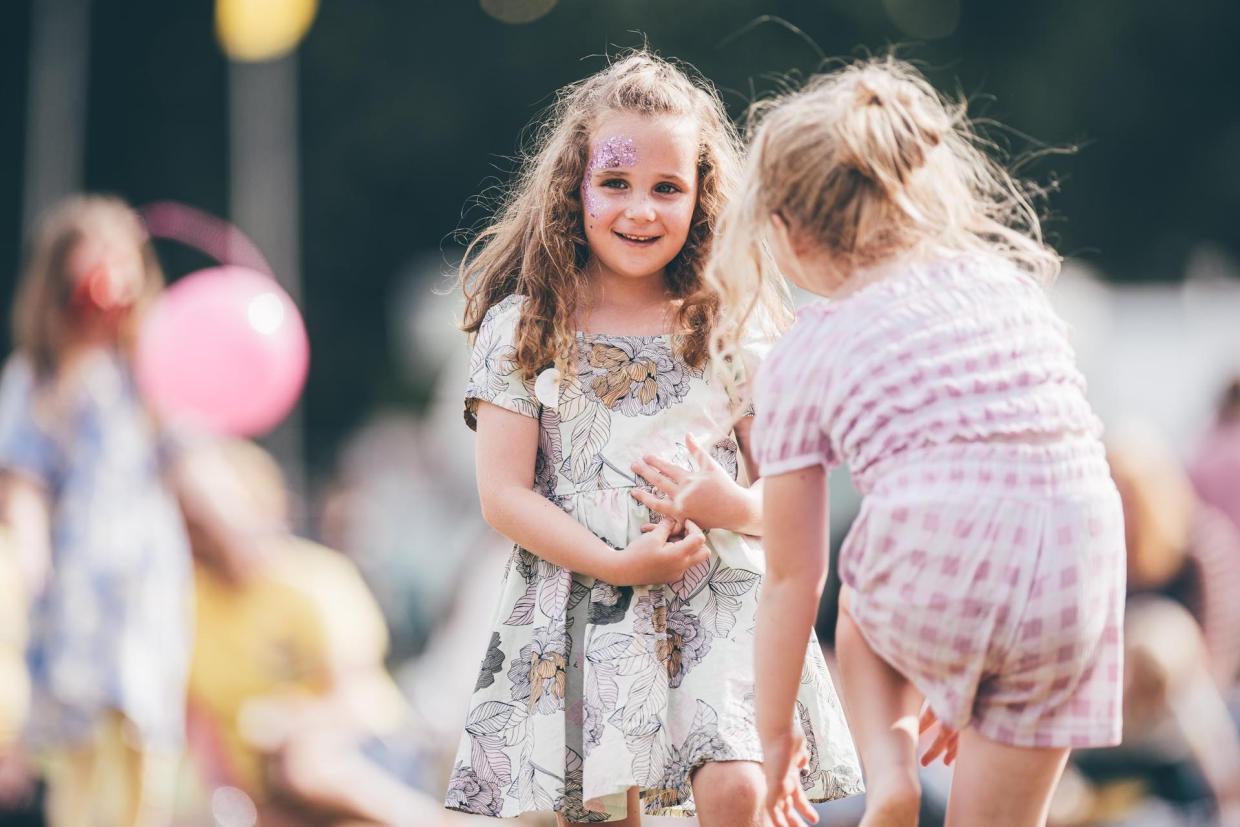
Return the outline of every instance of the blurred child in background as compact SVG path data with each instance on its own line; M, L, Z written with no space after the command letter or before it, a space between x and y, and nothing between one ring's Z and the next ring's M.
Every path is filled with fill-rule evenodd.
M1201 499L1221 511L1240 531L1240 376L1227 383L1218 405L1214 421L1199 446L1189 466L1191 479Z
M119 199L84 195L64 202L43 222L30 254L14 307L14 352L0 380L0 465L3 472L3 518L29 610L28 658L31 704L23 739L49 784L48 818L51 825L139 825L165 822L183 731L183 703L190 634L190 551L169 474L169 452L137 392L131 369L133 343L143 312L162 286L161 272L139 217Z
M347 822L430 825L459 823L464 817L443 811L418 785L431 786L426 749L405 702L384 668L388 637L380 610L352 563L337 552L290 534L284 482L276 462L258 446L244 441L226 441L197 447L187 461L209 466L205 474L215 481L214 493L245 540L242 558L216 547L215 534L192 513L185 515L195 555L196 626L189 690L192 751L209 788L232 786L244 791L255 804L260 824L329 824Z

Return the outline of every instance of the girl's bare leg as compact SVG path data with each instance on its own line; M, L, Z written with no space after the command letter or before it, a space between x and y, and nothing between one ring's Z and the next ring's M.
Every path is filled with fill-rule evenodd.
M1024 748L1005 745L987 738L971 727L959 732L960 741L947 812L946 827L978 827L1001 824L1007 827L1041 827L1045 825L1052 795L1065 765L1069 750L1065 748Z
M743 761L731 761L705 764L694 773L692 783L699 823L704 827L762 827L760 809L765 797L765 782L761 765L755 762Z
M921 801L916 758L919 700L917 693L906 679L873 651L849 615L846 598L841 605L836 634L837 655L840 669L840 682L847 720L863 766L866 784L866 812L860 827L915 827Z
M637 787L629 788L627 805L628 813L623 820L606 822L609 826L622 827L640 827L641 822L640 813L640 804ZM581 823L568 821L558 814L556 816L557 827L565 827L569 825Z

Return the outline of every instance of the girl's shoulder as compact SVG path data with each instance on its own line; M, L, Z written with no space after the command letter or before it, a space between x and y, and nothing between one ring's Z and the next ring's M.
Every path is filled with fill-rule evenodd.
M513 293L490 307L484 316L483 324L492 323L502 319L519 319L527 298L522 294Z

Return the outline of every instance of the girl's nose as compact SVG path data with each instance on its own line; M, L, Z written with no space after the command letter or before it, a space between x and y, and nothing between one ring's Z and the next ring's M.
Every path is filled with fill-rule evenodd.
M655 221L656 215L653 205L646 199L641 200L628 206L625 211L625 218L632 220L638 220L648 222Z

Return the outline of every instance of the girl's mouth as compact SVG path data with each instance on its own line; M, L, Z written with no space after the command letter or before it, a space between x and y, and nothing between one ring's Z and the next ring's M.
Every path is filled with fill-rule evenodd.
M626 243L641 246L650 246L659 240L662 236L652 235L645 235L622 233L614 230L614 234Z

